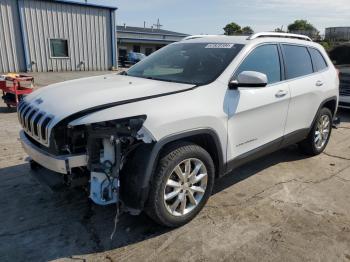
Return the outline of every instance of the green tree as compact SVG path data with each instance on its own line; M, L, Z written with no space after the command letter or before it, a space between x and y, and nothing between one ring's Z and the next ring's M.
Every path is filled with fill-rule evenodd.
M253 34L254 33L253 29L249 26L245 26L247 27L243 27L242 30L242 34L248 34L246 35L250 34Z
M306 20L295 20L294 23L290 24L288 27L288 31L297 31L301 30L310 31L317 30L313 25Z
M223 29L225 33L225 35L231 35L240 34L242 33L242 29L241 26L233 22L228 24L223 28Z
M328 41L323 41L319 43L324 47L327 52L330 52L333 48L334 46Z

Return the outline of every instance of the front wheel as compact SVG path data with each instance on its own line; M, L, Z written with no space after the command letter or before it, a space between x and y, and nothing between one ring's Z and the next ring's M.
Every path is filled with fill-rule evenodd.
M205 204L211 194L214 182L214 164L208 152L199 146L192 144L186 144L180 143L175 145L164 154L159 161L157 170L154 175L148 203L148 207L146 211L149 216L158 223L170 227L177 227L185 224L194 218L198 214Z
M313 156L318 155L324 151L329 141L332 129L332 115L331 111L327 108L322 108L319 113L309 135L305 140L300 143L301 149L306 153Z

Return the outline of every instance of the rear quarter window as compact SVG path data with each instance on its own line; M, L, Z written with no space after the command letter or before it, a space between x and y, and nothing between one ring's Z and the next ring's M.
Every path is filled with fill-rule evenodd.
M310 53L314 64L315 70L316 72L321 71L327 68L328 66L322 54L317 50L313 48L309 48Z
M292 45L283 45L284 54L285 58L286 74L287 79L291 79L307 75L313 73L313 67L310 55L308 51L307 47Z

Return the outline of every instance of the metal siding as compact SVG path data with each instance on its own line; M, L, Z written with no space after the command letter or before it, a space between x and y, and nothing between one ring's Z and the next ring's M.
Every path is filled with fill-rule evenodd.
M111 25L110 10L105 8L89 7L78 5L36 0L19 0L20 9L23 17L23 21L26 35L30 62L34 62L32 65L32 71L36 72L59 71L92 70L109 70L112 64ZM59 38L68 40L69 58L51 58L50 42L49 38Z
M21 71L25 71L25 62L24 58L22 41L20 25L17 5L16 1L10 0L0 0L0 30L1 34L0 41L0 73L15 72Z

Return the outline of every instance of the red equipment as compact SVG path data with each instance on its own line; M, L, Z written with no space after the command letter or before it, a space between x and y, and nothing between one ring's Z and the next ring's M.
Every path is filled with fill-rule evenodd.
M18 104L23 97L25 95L29 94L33 92L34 82L34 78L30 76L9 74L4 76L3 80L0 79L0 89L2 90L3 94L2 99L3 97L4 102L9 108L12 106L17 107Z

